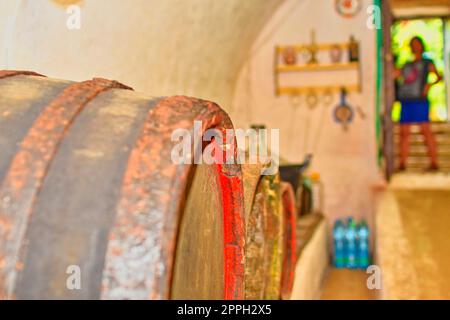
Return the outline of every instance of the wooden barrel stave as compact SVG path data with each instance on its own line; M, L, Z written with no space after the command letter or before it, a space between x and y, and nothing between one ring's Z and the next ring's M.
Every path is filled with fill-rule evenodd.
M217 106L207 102L181 97L168 98L159 101L137 98L136 94L120 90L111 90L92 101L80 114L65 136L45 178L26 233L26 247L22 265L18 269L18 282L13 293L8 291L4 282L0 284L0 290L4 296L22 298L130 298L169 298L177 283L176 276L171 281L176 249L175 240L184 237L180 223L184 204L198 190L195 181L205 175L210 182L213 176L217 179L210 185L210 189L219 187L219 199L201 212L205 216L218 215L209 209L216 208L220 202L223 233L222 268L215 266L223 281L223 289L220 298L241 298L243 275L243 226L240 167L235 165L220 165L199 169L194 166L175 166L161 153L163 146L169 146L170 130L174 129L177 122L186 127L192 126L194 120L205 120L203 131L210 127L226 128L231 126L229 119ZM160 270L150 269L113 283L123 270L131 266L136 260L129 256L138 249L142 234L152 229L156 224L161 230L152 245L159 248L155 264ZM82 265L84 283L91 284L81 290L67 291L62 283L67 277L55 261L62 267L69 263ZM133 151L148 145L142 144L142 139L133 145L139 130L139 136L152 146L150 153L140 153L140 157L159 156L150 167L141 166L137 172L133 166L146 163L133 162ZM141 195L147 197L146 218L157 218L157 223L150 226L138 219L139 208L129 204L140 204ZM142 173L140 183L147 183L152 192L140 194L139 184L134 180L137 176L126 176L131 173ZM197 294L194 289L191 295L182 298L218 298L221 290L213 296L210 292ZM0 223L5 219L3 202L0 211ZM44 79L31 77L25 81L39 82ZM109 238L107 254L102 256L101 252L106 249L108 234ZM0 159L7 163L10 159L1 155ZM192 180L196 172L203 172L199 177ZM31 286L32 276L39 282ZM5 230L0 224L0 234L5 234ZM132 104L131 111L122 106ZM32 96L23 100L36 101ZM215 233L210 240L218 241ZM15 76L14 82L25 76ZM61 88L71 83L61 82ZM144 128L150 129L150 135L145 132ZM1 84L12 79L2 79ZM101 200L99 205L98 196L101 192ZM114 240L122 243L118 247ZM128 195L126 190L135 192ZM40 240L45 233L45 241ZM92 134L92 141L87 141Z
M0 124L1 132L7 132L8 134L0 134L0 147L2 151L2 155L0 158L0 179L2 179L9 165L17 150L20 143L23 139L31 126L45 107L63 90L71 83L67 81L56 81L51 79L40 77L33 77L20 75L18 76L5 78L0 81Z

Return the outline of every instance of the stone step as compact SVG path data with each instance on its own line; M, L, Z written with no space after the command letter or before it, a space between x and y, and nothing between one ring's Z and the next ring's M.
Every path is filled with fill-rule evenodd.
M426 147L418 146L414 146L416 147L410 147L409 153L408 157L428 157L428 151ZM450 159L450 149L446 148L438 148L438 157L441 158L445 159L446 158ZM400 155L400 151L397 147L395 150L395 155L398 156Z
M444 123L433 123L431 124L432 130L433 132L438 133L445 133L450 134L450 123L446 122ZM420 133L420 126L418 125L411 125L411 133ZM396 134L400 132L400 127L399 125L395 125L394 128L394 134Z
M450 135L437 135L435 136L438 146L450 146ZM410 142L411 146L416 145L424 145L425 143L424 139L422 135L411 135L410 140ZM394 142L397 146L398 145L400 141L400 137L399 136L395 136L394 138Z
M427 167L429 166L420 166L410 165L412 166L407 166L406 170L403 172L416 173L423 173L427 172ZM448 167L440 167L439 171L436 172L440 173L444 173L449 174L450 172L450 168Z
M430 159L427 157L409 157L407 160L407 166L423 167L427 167L430 163ZM450 168L450 159L439 159L439 166L444 168ZM397 166L399 163L399 159L397 159Z
M430 164L427 147L426 147L423 135L421 134L419 125L411 125L410 147L409 154L407 161L407 172L424 172ZM450 173L450 123L446 122L444 123L432 123L432 128L438 147L438 159L440 168L439 172ZM400 128L397 124L394 128L395 153L396 161L396 168L399 164L399 156Z

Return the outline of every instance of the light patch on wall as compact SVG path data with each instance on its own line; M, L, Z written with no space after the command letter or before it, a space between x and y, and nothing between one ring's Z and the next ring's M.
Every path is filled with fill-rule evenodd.
M76 4L81 5L83 1L84 0L50 0L54 3L61 6L67 6Z

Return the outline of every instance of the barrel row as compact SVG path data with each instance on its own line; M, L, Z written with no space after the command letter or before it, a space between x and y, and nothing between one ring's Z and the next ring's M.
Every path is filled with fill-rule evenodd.
M0 71L0 149L5 152L0 153L0 297L6 299L288 299L293 285L295 258L295 203L292 187L280 182L279 175L261 176L261 166L229 164L194 164L193 153L189 156L192 164L177 165L171 159L172 133L177 129L192 130L195 121L202 121L201 135L211 127L221 131L234 128L228 115L213 102L180 96L161 98L147 97L118 82L97 78L79 83L53 79L29 71ZM198 142L191 149L200 150L210 147L221 150L218 140L207 143ZM234 141L230 148L237 150Z
M292 186L288 183L281 182L279 175L260 175L261 166L253 165L243 165L244 188L246 241L245 248L246 259L245 268L245 299L255 300L266 299L272 300L279 299L289 299L293 288L295 264L297 259L296 250L296 224L297 220L295 198Z

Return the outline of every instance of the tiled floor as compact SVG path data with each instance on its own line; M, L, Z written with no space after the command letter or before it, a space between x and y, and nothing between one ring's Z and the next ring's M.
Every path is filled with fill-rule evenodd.
M382 287L385 289L383 299L450 299L450 234L449 230L450 222L450 176L442 174L425 174L421 175L401 174L395 175L380 205L376 215L377 225L376 235L377 241L378 263L382 271Z
M324 280L321 297L322 300L372 300L376 299L376 292L368 289L366 284L368 275L364 270L358 270L342 269L330 268Z

